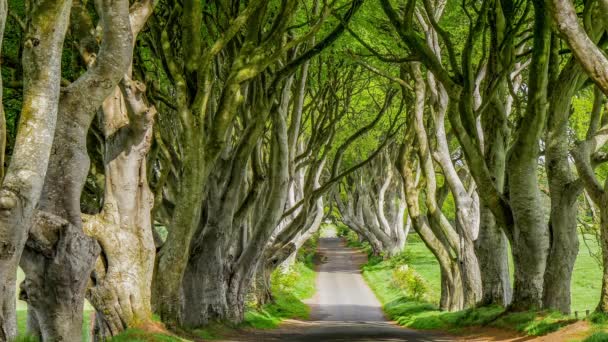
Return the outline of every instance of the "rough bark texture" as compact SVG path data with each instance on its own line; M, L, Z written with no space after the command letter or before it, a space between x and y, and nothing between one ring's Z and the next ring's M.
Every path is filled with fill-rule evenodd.
M573 54L593 82L608 96L608 60L605 54L594 42L581 25L572 2L568 0L552 0L548 2L548 9L553 18L557 28L572 50Z
M27 252L21 260L26 276L21 295L28 301L30 321L37 322L40 330L31 332L42 337L43 341L74 341L80 339L82 326L82 314L87 280L91 272L100 249L96 241L83 233L80 206L80 197L89 168L89 160L86 147L86 136L95 112L113 91L131 63L132 37L129 22L129 0L114 1L104 0L99 4L103 35L101 47L89 70L62 92L59 105L59 111L53 147L35 224L33 225ZM56 241L47 237L61 230ZM47 240L51 244L43 244Z
M96 310L95 319L94 340L102 340L114 336L126 329L150 320L152 315L151 304L151 285L154 265L155 247L152 231L152 217L153 195L148 185L146 158L151 146L156 109L148 104L144 94L146 90L145 85L130 78L131 72L127 72L121 83L104 102L101 109L103 132L105 138L104 173L105 177L104 196L104 205L101 212L93 217L84 217L84 232L96 239L102 248L102 255L97 261L92 277L92 282L87 293L87 297ZM153 0L145 0L131 5L130 18L133 40L144 26L154 7Z
M501 228L497 226L493 214L486 208L482 206L481 213L481 225L479 235L475 243L476 254L478 258L481 272L482 288L482 297L480 301L480 305L488 305L495 304L506 306L510 303L512 295L511 281L509 273L508 256L509 258L508 240Z
M113 336L128 328L151 319L151 285L154 265L155 247L152 231L152 223L151 212L153 204L153 196L148 185L147 177L146 156L150 148L155 110L146 103L143 95L145 90L143 84L125 78L117 91L104 102L103 111L104 133L106 137L105 162L105 183L104 206L102 212L94 217L85 220L85 231L96 239L102 248L103 257L98 260L87 296L92 305L96 308L96 336L105 337Z
M15 294L16 272L26 241L34 210L41 193L52 147L58 109L63 41L67 30L71 1L53 1L41 1L31 8L30 16L26 30L23 57L24 94L19 128L11 161L0 191L0 286L1 290L0 305L0 342L12 339L16 334ZM7 1L0 1L0 31L3 31L7 12Z
M481 303L486 305L495 304L506 306L511 302L512 294L512 289L508 261L508 240L503 228L498 225L491 210L482 204L480 215L480 227L479 234L475 243L476 252L480 266L482 282L482 296ZM484 134L485 147L484 156L494 179L495 185L502 193L504 189L505 171L507 124L506 113L501 101L494 100L482 119L482 123Z
M539 141L545 125L547 110L547 91L550 37L550 28L545 13L545 6L542 0L534 1L535 15L535 29L533 54L529 80L528 105L525 116L520 123L515 141L509 153L507 167L510 205L513 213L514 223L512 238L512 246L515 271L515 281L513 299L510 309L517 310L541 309L542 305L542 296L546 263L549 246L549 233L537 177L538 167L538 157L540 152Z
M551 200L550 225L551 242L547 263L547 267L544 278L543 305L545 309L557 310L566 314L570 314L571 294L571 283L572 273L579 248L577 229L577 198L580 194L582 189L581 184L575 176L570 164L568 133L568 122L572 97L585 79L578 63L572 59L563 70L552 91L546 141L546 167Z
M87 236L83 234L82 230L59 216L42 211L37 213L20 264L27 276L20 287L20 298L28 303L28 333L39 338L43 341L79 341L82 336L82 328L84 296L88 281L88 276L93 268L93 264L99 253L99 246Z

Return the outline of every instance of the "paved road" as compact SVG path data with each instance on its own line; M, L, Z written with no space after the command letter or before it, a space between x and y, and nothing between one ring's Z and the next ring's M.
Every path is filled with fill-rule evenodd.
M306 303L311 306L311 321L305 322L289 322L280 329L263 333L259 332L253 333L241 341L302 341L306 342L319 341L448 341L452 339L402 328L387 321L381 309L381 305L365 282L359 270L360 265L366 261L366 257L352 249L345 247L342 241L337 238L320 238L319 248L324 260L318 270L317 283L317 294Z

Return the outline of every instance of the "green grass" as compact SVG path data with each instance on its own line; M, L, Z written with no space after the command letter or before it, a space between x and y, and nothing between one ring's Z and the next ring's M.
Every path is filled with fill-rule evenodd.
M294 265L291 271L286 275L281 275L277 274L273 275L272 291L274 302L266 305L260 308L250 307L245 314L245 321L242 325L258 329L268 329L275 328L285 319L308 319L310 312L310 308L302 301L313 296L315 292L315 274L313 262L314 252L309 252L316 250L308 248L309 254L304 253Z
M132 328L128 329L119 335L114 337L109 341L116 342L176 342L189 341L179 337L160 333L152 333L139 329Z
M38 340L33 337L26 335L27 314L27 310L17 310L17 319L18 337L16 341L25 342L34 342ZM89 332L91 315L92 311L85 310L83 314L83 323L82 330L83 342L89 342L90 340Z
M245 319L241 326L257 329L272 329L278 327L281 322L286 319L308 319L311 309L302 301L313 296L315 292L315 281L316 275L314 262L319 234L316 234L300 248L296 262L288 273L282 274L277 270L273 275L271 292L275 301L261 307L257 307L252 303L246 308ZM222 337L227 331L234 328L220 323L216 323L193 331L196 335L205 339L217 339Z
M599 301L602 281L602 269L600 265L592 255L600 253L600 248L598 244L589 240L587 245L583 241L581 236L579 236L580 245L577 259L574 266L572 284L572 311L579 311L583 315L586 310L594 311Z
M590 336L585 339L584 342L593 342L604 341L608 342L608 315L597 313L593 313L588 320L591 323Z
M597 332L593 334L585 339L584 342L607 342L608 340L608 333L604 332Z
M437 307L440 296L440 271L436 260L424 244L416 235L411 235L404 253L387 261L373 256L363 268L363 275L367 282L375 293L382 304L387 315L401 325L416 329L442 330L456 332L462 328L472 326L490 326L518 331L527 335L537 336L553 332L566 325L574 322L573 318L556 312L538 312L504 313L504 308L497 306L490 306L455 312L440 312ZM595 277L602 272L593 268L599 266L584 264L590 261L584 256L580 256L575 269L575 276L579 276L579 282L573 281L573 299L577 308L594 307L596 298L584 292L594 288L599 280ZM429 289L424 301L414 301L402 290L393 284L392 272L395 267L406 263L427 281ZM587 289L581 288L581 284L587 284ZM356 243L349 239L351 245ZM587 250L581 248L582 254ZM596 294L600 292L598 287Z

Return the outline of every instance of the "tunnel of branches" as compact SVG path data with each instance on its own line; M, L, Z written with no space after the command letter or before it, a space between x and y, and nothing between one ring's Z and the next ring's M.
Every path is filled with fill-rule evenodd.
M370 245L372 254L388 259L407 250L407 237L418 236L437 260L441 279L440 310L455 311L486 305L501 305L512 311L547 309L570 313L572 269L579 250L579 229L587 229L602 247L603 283L597 311L608 312L608 193L606 144L608 140L608 61L605 51L608 34L608 2L604 0L224 0L0 0L1 72L0 167L0 342L16 337L16 297L27 303L27 332L45 341L79 341L85 300L95 310L94 333L100 341L157 317L170 329L203 326L213 321L242 322L247 301L270 302L271 273L294 262L298 250L327 222L340 223ZM509 257L513 259L514 279L509 278ZM17 284L18 269L26 278Z

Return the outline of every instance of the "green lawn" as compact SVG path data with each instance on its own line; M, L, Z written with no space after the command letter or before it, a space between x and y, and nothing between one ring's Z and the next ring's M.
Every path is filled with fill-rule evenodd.
M599 301L601 287L602 269L600 265L592 255L600 253L600 246L596 243L584 244L581 237L581 241L578 256L575 264L572 282L572 311L578 311L583 312L587 310L593 311L596 307Z
M16 341L36 341L33 339L25 335L26 329L27 311L20 309L17 312L17 318L19 337ZM82 331L83 337L83 342L89 342L90 340L89 332L90 326L90 318L92 311L85 310L84 315Z
M582 316L586 310L593 311L598 303L601 287L602 270L600 266L592 255L599 252L599 246L596 244L591 244L587 247L585 244L581 243L578 256L575 264L572 282L572 311L580 311ZM417 271L422 277L426 279L431 290L429 300L433 303L438 303L440 292L440 276L439 265L434 257L419 238L415 235L411 235L409 239L405 254L402 260ZM376 268L377 278L384 273L390 275L390 269L381 267Z
M383 305L386 314L401 325L419 329L437 329L457 332L461 328L468 326L485 325L517 330L529 335L542 335L556 330L563 326L573 322L573 316L568 317L554 312L531 312L503 314L503 308L495 306L450 313L437 310L440 293L440 273L438 263L422 241L415 235L411 235L404 253L388 261L372 257L363 270L364 277ZM598 301L601 284L601 268L590 254L586 246L581 243L581 249L575 266L572 292L573 310L583 311L587 309L593 310ZM406 264L425 279L428 291L423 301L412 300L405 291L395 285L393 275L394 267ZM349 240L351 245L360 246L351 236ZM603 336L599 330L594 338Z

